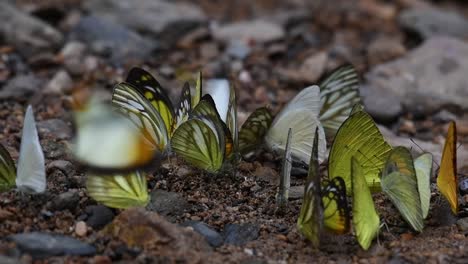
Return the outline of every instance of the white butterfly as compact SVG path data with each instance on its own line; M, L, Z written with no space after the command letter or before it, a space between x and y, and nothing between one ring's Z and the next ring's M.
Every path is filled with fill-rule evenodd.
M37 130L33 114L32 106L28 106L24 120L21 143L17 170L16 185L20 191L28 193L41 193L45 191L46 187L46 179L44 159L44 155L40 144Z
M286 143L284 139L289 128L293 129L291 148L292 156L307 164L309 162L315 130L318 126L319 139L318 148L318 154L319 162L324 161L326 154L326 145L325 128L330 139L335 136L336 132L349 115L353 106L360 101L358 86L358 78L355 69L351 66L344 66L335 71L318 86L316 85L310 86L304 89L291 100L275 117L265 138L268 147L274 151L284 152Z

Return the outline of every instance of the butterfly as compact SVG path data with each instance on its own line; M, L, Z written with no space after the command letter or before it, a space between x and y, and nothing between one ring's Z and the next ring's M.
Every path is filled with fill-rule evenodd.
M277 114L270 127L265 137L266 144L272 151L284 151L284 134L287 127L293 128L295 133L292 145L292 155L297 159L305 163L309 162L309 155L315 127L319 127L319 134L322 139L319 143L319 162L324 161L326 152L326 144L325 131L328 138L333 138L338 129L351 112L352 108L355 104L360 102L359 90L357 73L352 66L345 66L338 69L325 79L319 86L315 85L305 88L297 95Z
M216 109L221 119L227 126L231 134L232 139L234 144L234 152L237 152L238 144L237 110L237 106L236 93L233 85L229 84L228 80L224 79L211 79L206 82L204 86L206 89L206 94L210 94L215 104Z
M288 200L290 185L290 179L292 166L291 155L291 150L290 146L291 142L292 132L291 128L289 128L288 134L286 142L286 147L283 158L278 192L276 196L276 200L278 207L279 211L284 211L287 204Z
M319 84L320 90L320 99L321 103L320 120L325 130L325 132L328 138L333 138L341 125L348 117L354 105L362 103L361 102L359 91L359 82L358 75L354 67L350 65L345 65L336 70Z
M358 242L363 249L366 250L370 247L372 241L378 234L380 226L380 219L376 211L370 190L365 179L363 169L358 160L353 157L351 159L351 172L353 197L352 206L352 211L353 213L352 220L355 232Z
M15 164L9 153L6 148L2 145L0 143L0 192L6 191L10 189L15 186L16 173L16 169Z
M452 210L453 214L458 215L458 183L457 178L456 147L457 138L456 129L456 122L450 122L448 132L445 143L440 167L437 179L437 186L442 195L446 198L450 205Z
M217 111L213 100L211 96L208 94L203 96L201 100L193 110L189 119L177 128L171 140L171 147L174 152L188 162L197 167L213 173L217 172L222 168L224 161L230 157L233 152L233 143L231 134L225 123L223 123Z
M45 191L46 187L46 179L44 155L40 144L32 107L28 106L25 114L22 133L18 164L16 175L16 186L20 191L28 193L41 193ZM7 162L12 165L14 161Z
M147 186L146 175L140 171L136 171L132 173L108 175L97 175L91 174L87 175L86 188L89 196L98 202L103 204L108 207L117 208L142 207L146 206L149 201Z
M146 136L126 117L115 111L111 106L97 101L96 97L92 97L80 108L76 109L74 116L77 129L77 133L74 142L73 153L77 161L91 170L99 172L116 172L129 171L157 163L161 153L148 144Z
M431 194L430 185L430 178L432 174L432 170L433 158L431 153L425 153L414 159L414 166L416 174L418 186L418 190L420 198L421 204L422 215L424 219L428 216L429 211Z
M270 111L265 106L260 108L256 109L253 113L249 115L247 119L241 127L239 131L238 140L238 146L240 154L244 157L247 158L251 157L255 152L258 147L263 143L264 137L270 126L272 121L272 115Z
M188 119L188 115L192 108L192 99L189 85L186 82L181 92L180 101L176 111L167 93L151 74L140 68L131 69L125 82L116 85L113 92L112 103L138 127L153 147L163 152L169 144L170 138L177 127ZM201 81L200 83L200 93L201 91Z
M381 183L382 191L387 195L406 221L408 222L415 231L421 232L424 226L423 217L416 173L410 151L404 147L395 147L390 153L386 162L382 174Z
M365 178L372 191L380 191L380 174L383 167L392 148L385 140L371 116L362 109L362 106L356 105L352 111L350 116L345 120L338 130L331 148L328 163L328 170L331 178L338 176L343 178L346 184L346 189L349 194L352 194L351 183L351 158L354 157L362 167Z
M309 166L307 181L305 186L303 202L297 222L298 230L316 247L319 245L321 232L323 228L331 232L338 234L342 234L348 232L350 227L350 215L347 200L345 184L342 178L338 177L329 180L325 180L321 183L319 171L318 147L319 143L319 135L318 128L316 128Z

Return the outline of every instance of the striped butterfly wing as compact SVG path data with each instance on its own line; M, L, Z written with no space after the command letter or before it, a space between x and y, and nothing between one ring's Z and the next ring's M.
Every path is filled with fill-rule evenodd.
M262 107L255 110L247 119L242 126L239 132L238 139L239 152L245 157L252 155L255 151L263 142L265 136L272 122L272 116L270 111L266 107Z
M119 83L114 88L112 99L112 104L132 122L137 127L138 127L143 134L147 144L160 151L164 151L168 145L169 139L169 132L166 127L163 119L157 110L153 107L149 101L140 94L134 86L128 83Z
M100 175L87 175L86 187L88 195L98 202L112 208L119 208L123 209L131 207L145 207L149 201L146 176L143 172L138 171L126 174Z
M145 97L156 110L160 115L164 122L166 130L170 131L173 125L175 114L173 105L167 93L160 84L151 74L144 70L136 67L131 69L127 77L126 82L131 84L135 87L137 91Z
M196 81L195 87L195 91L192 96L191 99L191 103L192 107L195 107L200 101L202 97L203 90L202 85L202 72L200 71L197 76Z
M0 145L0 192L6 191L10 189L15 185L16 173L16 168L14 162L6 148L1 144Z
M238 138L238 126L237 121L238 123L237 114L237 102L235 89L233 85L230 85L230 92L228 109L227 114L226 123L232 136L232 139L234 143L234 152L237 153L238 151L238 143L239 145Z
M348 232L350 228L350 214L347 199L346 190L346 186L344 180L340 177L336 177L330 180L326 180L322 181L321 195L322 195L324 226L327 230L333 233L339 234L343 234Z
M320 115L320 120L328 137L333 137L341 125L349 115L353 106L361 101L359 93L359 81L357 73L353 66L348 65L339 68L335 71L320 84L321 91L320 92L320 99L322 105Z
M175 117L174 122L171 128L171 136L173 133L181 124L189 119L189 115L192 108L191 98L190 87L188 83L185 83L182 90L180 98L179 105L177 109Z

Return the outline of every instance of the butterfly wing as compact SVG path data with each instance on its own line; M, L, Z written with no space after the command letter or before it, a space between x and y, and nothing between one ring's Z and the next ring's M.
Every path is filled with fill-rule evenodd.
M336 177L330 180L326 180L322 181L322 200L324 211L323 215L324 217L324 225L326 229L334 233L339 234L343 234L348 232L350 228L350 214L348 205L347 201L346 190L346 186L344 180L340 177Z
M200 71L197 76L196 82L195 91L192 97L192 104L191 102L192 107L194 107L198 104L202 97L202 72Z
M320 242L320 234L323 227L323 211L322 202L320 194L320 176L319 171L318 148L318 141L319 137L318 133L318 129L316 129L309 165L308 175L304 193L304 198L297 223L297 229L310 241L311 241L314 247L318 247Z
M114 88L112 99L112 104L121 112L128 117L128 118L135 126L139 128L144 137L147 144L160 151L164 151L168 145L169 139L169 131L166 126L165 122L157 110L153 107L149 101L140 94L134 86L128 83L119 83Z
M88 195L98 202L110 207L115 208L144 207L149 201L147 186L146 175L141 172L138 171L127 174L104 175L88 175L87 177L86 186Z
M234 152L236 152L237 154L238 148L238 143L239 145L238 139L237 110L237 104L236 93L233 85L230 85L230 90L229 103L228 107L226 123L231 133L233 142L234 142Z
M375 208L371 193L366 181L363 170L357 159L356 160L353 156L351 169L353 197L352 206L352 220L358 242L364 250L367 250L370 246L374 238L378 235L380 224L380 220Z
M155 78L151 74L144 70L136 67L131 69L127 77L126 82L132 84L140 94L144 96L156 110L160 115L164 122L166 130L169 131L173 124L173 120L175 115L173 105L171 101L166 92Z
M282 166L278 193L276 197L276 201L280 210L284 210L288 201L290 185L290 181L292 165L291 154L291 150L290 146L292 133L290 128L287 135L286 148L284 153Z
M77 134L73 150L75 157L78 161L89 169L96 171L104 171L108 172L127 171L150 164L159 157L159 153L153 145L149 145L147 140L149 136L139 130L130 119L120 114L107 105L97 102L91 101L83 110L75 112L75 119L77 130ZM141 116L135 115L136 121L144 122Z
M414 230L421 232L423 228L423 219L417 181L416 172L414 168L413 161L410 151L403 147L395 147L390 153L385 165L385 168L382 177L381 184L383 192L387 195L406 221L411 225Z
M361 101L359 93L359 82L357 73L353 66L348 65L339 68L335 71L320 84L321 89L320 94L321 106L320 119L328 137L333 137L341 125L349 115L353 106Z
M380 174L385 162L391 147L385 140L370 115L363 111L356 111L342 124L337 133L331 148L329 158L328 169L330 177L340 176L345 180L347 192L351 195L351 158L355 157L363 168L364 176L372 191L380 191Z
M14 162L9 153L4 146L0 144L0 192L6 191L13 187L15 185L16 173L16 168Z
M212 172L218 172L222 167L224 160L224 150L222 140L223 136L220 132L215 122L209 118L202 119L194 118L183 123L175 131L171 141L171 145L173 150L186 161L199 168Z
M44 156L39 140L36 124L34 119L32 107L28 106L25 116L24 121L20 149L20 153L17 170L16 185L19 190L30 193L41 193L45 191L46 187L46 180Z
M242 126L239 132L239 152L244 156L249 156L263 143L264 137L268 130L271 124L272 120L272 116L269 110L265 107L262 107L255 110L247 119Z
M458 197L457 199L458 187L457 175L456 170L457 170L456 155L456 144L457 140L456 129L456 124L452 121L449 126L448 132L445 143L440 168L437 179L437 184L438 188L442 194L448 201L454 214L458 214Z
M414 160L414 165L417 178L418 187L418 191L420 196L422 215L425 220L429 212L431 194L430 185L430 179L432 172L432 160L433 162L432 154L428 153L424 153Z
M179 106L176 113L175 117L174 122L171 129L171 134L184 122L188 120L190 111L192 110L191 99L190 86L186 83L185 83L180 97Z
M268 147L275 152L283 153L285 148L285 134L288 128L292 128L293 131L291 148L293 157L305 163L309 162L312 147L312 143L314 140L314 131L318 126L319 132L319 161L321 162L325 159L326 151L326 141L324 131L317 118L306 109L287 110L287 113L282 113L280 118L277 117L273 122L265 137L265 141Z

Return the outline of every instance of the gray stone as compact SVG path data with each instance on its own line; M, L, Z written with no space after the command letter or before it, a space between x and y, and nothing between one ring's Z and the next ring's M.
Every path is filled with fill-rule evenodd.
M73 82L70 76L67 71L63 70L59 70L52 78L47 84L44 90L46 93L65 94L71 91L71 90L73 86Z
M71 177L75 173L75 169L73 164L69 161L65 160L56 160L52 161L47 165L46 170L48 173L56 169L61 171L67 176Z
M33 74L28 74L24 75L20 75L16 76L9 80L6 84L0 91L0 99L13 99L26 100L28 96L29 96L40 90L43 82Z
M3 23L0 23L0 33L6 42L15 47L23 56L28 57L47 51L52 51L59 47L63 41L63 35L53 27L41 20L19 10L12 6L6 1L0 1L0 19Z
M202 235L206 240L212 247L218 247L222 245L224 241L223 242L223 238L218 232L208 225L202 222L198 221L188 221L182 224L184 226L188 226L192 227L195 231Z
M89 44L91 51L101 55L109 57L115 63L122 63L129 59L138 60L146 59L157 46L155 41L143 38L135 32L119 24L93 16L85 16L80 21L72 30L69 37L72 40L77 40Z
M122 24L139 32L145 32L163 36L163 33L172 33L182 34L183 29L190 29L202 23L206 22L207 18L200 8L192 4L179 2L175 3L171 1L155 0L136 0L132 1L122 0L91 0L84 3L85 8L95 15L113 22Z
M29 254L34 258L44 258L54 256L68 255L87 256L95 254L96 251L94 247L88 244L73 238L57 234L50 234L38 232L28 233L17 234L7 237L11 240L16 243L16 246L22 254L23 253Z
M114 214L111 209L102 205L92 205L94 206L89 206L85 208L85 212L87 213L88 217L86 220L86 224L94 229L99 229L103 227L112 221L114 217Z
M251 49L248 44L243 41L235 40L228 42L228 44L226 50L226 54L234 58L242 60L246 58L251 52Z
M458 220L457 220L456 224L459 230L463 231L464 232L468 232L468 217L464 217L466 218L462 218Z
M445 109L442 109L442 110L438 112L433 116L432 120L436 122L445 123L446 123L453 120L453 121L457 120L457 116L454 114Z
M178 193L165 191L163 190L156 189L151 192L150 197L151 195L150 201L146 208L150 211L154 211L164 216L171 221L173 221L178 217L183 215L190 208L190 204Z
M304 185L301 185L297 186L291 186L289 190L289 200L293 200L302 199L304 195Z
M398 101L392 97L397 97L402 103L405 108L414 113L422 114L435 111L446 105L454 105L467 109L468 92L468 44L453 38L441 37L436 37L428 40L420 47L410 52L404 57L394 61L379 65L371 70L365 77L367 81L367 86L371 93L379 94L386 90L387 93L381 96L387 100L387 98Z
M274 23L263 20L254 20L250 21L245 21L228 24L213 28L213 34L215 38L226 43L234 41L240 41L249 42L253 41L257 43L264 43L273 41L281 39L285 37L285 32L282 27Z
M70 139L72 135L72 130L70 126L64 121L60 119L50 119L46 120L40 121L37 124L39 134L46 134L56 139L62 140L66 139Z
M4 256L0 255L0 263L5 264L15 264L20 263L20 260L15 258Z
M387 90L378 88L370 89L364 84L360 89L360 93L366 110L377 122L382 123L390 123L396 120L403 111L403 108L399 97L395 95Z
M55 210L59 211L69 209L67 210L72 210L76 208L79 202L80 198L78 191L74 190L71 190L64 193L59 194L56 198L48 202L47 207L50 210Z
M448 36L460 38L468 38L468 20L458 13L432 8L415 8L413 9L405 10L401 12L398 18L398 22L403 28L416 33L424 39L434 36Z
M224 239L224 243L239 246L243 245L250 241L256 240L259 236L260 227L258 225L251 223L247 223L243 224L229 224L225 225L223 233Z
M463 195L468 194L468 178L464 178L459 181L459 187L461 195Z

